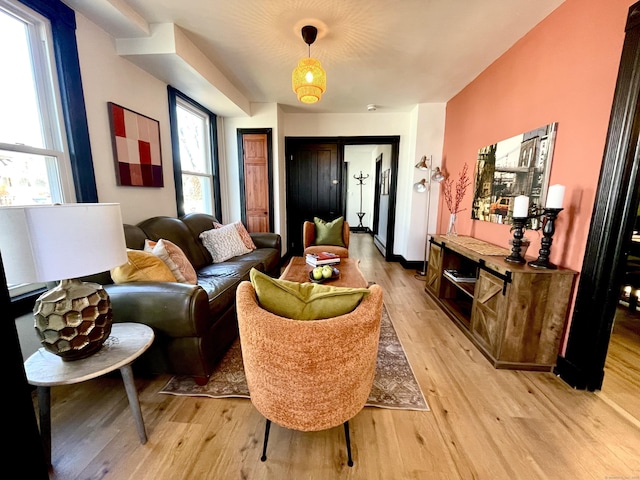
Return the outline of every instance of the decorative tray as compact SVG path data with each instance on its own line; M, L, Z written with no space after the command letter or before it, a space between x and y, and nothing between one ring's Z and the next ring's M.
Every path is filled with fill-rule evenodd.
M316 279L313 277L313 273L311 270L309 273L309 278L311 282L316 283L322 283L329 280L333 280L337 279L340 275L340 271L337 268L333 267L332 268L333 273L331 277L325 278Z

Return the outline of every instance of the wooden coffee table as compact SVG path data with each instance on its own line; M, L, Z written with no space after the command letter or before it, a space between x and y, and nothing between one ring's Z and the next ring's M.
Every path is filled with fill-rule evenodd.
M322 284L333 286L350 287L368 287L368 283L362 274L358 266L360 260L352 258L341 258L340 263L333 266L340 271L340 275L337 279L327 280ZM292 257L289 263L280 277L280 279L302 283L306 282L310 282L309 273L313 270L312 266L307 264L304 257Z

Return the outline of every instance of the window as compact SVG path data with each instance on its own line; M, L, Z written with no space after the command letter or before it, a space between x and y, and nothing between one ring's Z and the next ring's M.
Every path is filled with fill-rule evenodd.
M51 31L48 20L16 3L0 0L0 64L6 67L0 78L0 120L0 205L23 205L75 201L75 196L64 134L56 75L52 52Z
M177 208L179 215L195 212L211 214L220 219L219 175L217 157L216 116L204 107L172 87L168 87L173 151L174 175L176 186Z
M75 12L58 0L0 0L0 61L3 69L0 77L0 206L63 202L98 202L88 130L75 33ZM34 290L38 285L10 285L10 293L12 297ZM23 302L29 310L28 302Z

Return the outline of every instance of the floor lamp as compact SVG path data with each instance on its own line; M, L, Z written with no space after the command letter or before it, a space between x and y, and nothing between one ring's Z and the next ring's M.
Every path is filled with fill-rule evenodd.
M415 168L426 172L427 178L423 178L421 181L414 184L414 190L420 193L427 192L426 223L426 231L424 252L423 269L422 271L418 271L417 274L421 276L426 276L427 261L429 218L430 220L431 183L433 182L440 183L446 178L439 167L432 169L432 158L424 156L415 166Z

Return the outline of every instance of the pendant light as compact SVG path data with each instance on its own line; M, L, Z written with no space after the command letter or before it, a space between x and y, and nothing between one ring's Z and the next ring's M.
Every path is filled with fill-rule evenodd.
M313 26L304 26L301 31L303 39L308 46L309 50L309 56L300 60L297 67L293 70L292 77L292 87L299 101L310 104L318 102L321 98L326 89L326 73L317 59L310 57L310 45L316 40L317 34L317 28Z

